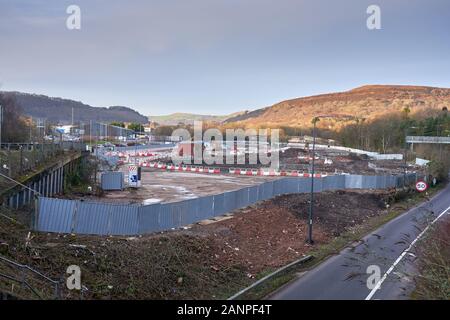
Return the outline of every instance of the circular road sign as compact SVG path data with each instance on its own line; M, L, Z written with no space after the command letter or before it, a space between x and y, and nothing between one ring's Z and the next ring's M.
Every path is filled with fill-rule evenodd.
M423 192L427 190L428 188L428 184L426 182L422 181L418 181L416 184L416 190L419 192Z

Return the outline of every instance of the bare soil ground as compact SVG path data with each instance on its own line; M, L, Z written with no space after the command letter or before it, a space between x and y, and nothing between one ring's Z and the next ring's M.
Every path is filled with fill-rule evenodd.
M151 169L147 168L142 171L142 187L138 189L129 189L122 191L105 192L101 198L93 197L92 200L109 202L136 203L174 202L235 190L246 187L260 184L266 181L278 179L274 177L252 176L253 177L234 175L207 174L184 172L173 172L157 169Z
M204 225L195 225L188 229L134 238L85 236L33 233L28 236L29 229L0 216L0 254L33 267L55 278L63 277L68 266L72 264L80 265L82 272L82 281L87 290L84 294L85 299L206 299L225 298L252 282L257 275L284 265L307 254L313 248L305 243L307 231L308 195L290 195L276 198L236 212L231 218ZM389 192L329 192L316 195L315 202L316 213L314 235L316 245L324 244L347 229L363 223L368 217L386 214L385 203L390 197ZM80 298L78 292L64 290L64 299Z
M320 150L316 150L316 156L315 167L318 172L338 173L343 172L353 174L366 174L370 175L381 174L398 174L403 173L403 169L404 162L399 160L370 160L367 156L363 155L351 154L345 151L329 150ZM292 148L280 153L280 167L287 170L294 170L309 171L311 164L309 159L301 159L298 157L312 157L312 151L298 148ZM325 163L325 159L333 161L331 163ZM414 170L418 170L420 168L414 168Z

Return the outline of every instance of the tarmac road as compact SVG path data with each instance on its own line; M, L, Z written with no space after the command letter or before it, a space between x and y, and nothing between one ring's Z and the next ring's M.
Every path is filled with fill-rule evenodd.
M412 209L384 225L380 228L364 238L358 243L345 249L292 282L281 288L270 296L269 299L295 300L300 299L313 300L320 299L343 300L407 299L414 288L413 275L415 271L414 243L418 236L434 221L438 223L444 219L450 219L450 184L429 201ZM380 277L373 277L377 265L380 271ZM367 271L368 266L375 269ZM367 284L369 279L370 290Z

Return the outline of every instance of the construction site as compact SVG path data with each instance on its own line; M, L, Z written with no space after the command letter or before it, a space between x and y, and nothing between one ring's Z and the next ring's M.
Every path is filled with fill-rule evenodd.
M179 319L250 318L282 318L281 310L295 315L304 310L298 300L375 300L450 299L450 90L449 1L380 1L374 4L363 1L202 1L0 1L0 164L0 300L110 300L106 310L125 309L113 300L158 300L141 304L147 314ZM22 311L13 303L12 314ZM274 300L295 300L290 305Z
M259 163L249 163L251 151L249 147L225 149L223 157L243 155L244 163L208 164L174 163L174 158L182 150L187 161L194 146L184 143L152 143L147 145L119 146L97 145L94 149L81 143L66 145L60 149L61 160L70 155L69 159L45 169L28 169L34 178L14 187L12 181L4 203L11 209L0 221L1 255L14 259L4 262L6 275L18 266L10 261L19 261L55 280L67 264L83 265L84 274L83 290L74 292L59 286L56 296L53 288L56 282L50 282L30 271L29 280L41 289L35 295L20 287L10 287L9 293L22 298L93 299L117 298L122 299L223 299L255 281L262 274L308 255L316 247L307 243L311 184L314 180L314 201L315 215L314 242L319 246L324 246L347 234L397 213L396 205L419 177L428 179L425 165L419 161L405 161L402 154L381 155L360 150L316 144L313 150L309 145L285 144L269 150L278 153L279 165L275 168ZM80 184L75 182L76 172L84 172L88 179ZM207 290L199 290L206 283L215 284ZM1 286L8 288L10 281L0 281ZM360 202L365 204L363 209L353 210ZM145 283L138 280L143 273L147 274Z
M186 142L183 146L177 145L164 149L154 146L150 149L105 152L102 157L106 163L114 164L113 169L123 173L123 190L104 191L99 200L130 203L145 203L174 202L238 189L252 186L286 177L310 177L312 168L312 147L294 144L286 144L279 148L279 164L277 168L273 168L257 163L249 163L249 152L246 148L228 151L236 159L239 154L244 155L245 163L241 164L221 164L207 165L204 161L201 165L181 164L173 164L172 155L186 149ZM315 151L315 177L322 177L340 175L365 175L369 176L400 175L415 173L426 175L426 167L423 162L416 164L415 158L405 162L403 154L381 155L366 151L333 146L317 145ZM126 188L128 179L130 165L136 165L141 167L139 188ZM112 167L104 166L106 170ZM228 156L224 151L224 157Z

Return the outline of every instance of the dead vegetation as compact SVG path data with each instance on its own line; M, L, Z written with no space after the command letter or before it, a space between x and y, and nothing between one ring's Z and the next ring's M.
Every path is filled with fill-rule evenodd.
M307 195L291 195L276 198L236 212L232 218L205 225L195 225L188 229L140 237L107 237L30 233L28 228L0 216L0 255L28 265L51 277L63 281L67 267L73 264L80 266L82 271L83 292L63 290L63 299L215 299L226 298L252 282L261 274L284 265L309 253L314 248L306 244L306 221L309 204ZM386 213L385 202L388 197L387 192L328 192L315 195L316 223L314 227L314 237L317 245L325 244L347 229L364 222L368 218Z
M417 253L419 264L419 275L416 279L416 289L414 296L419 299L436 300L450 300L450 220L446 220L439 224L419 243Z

